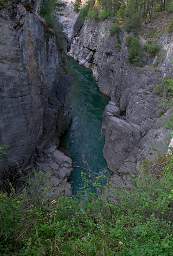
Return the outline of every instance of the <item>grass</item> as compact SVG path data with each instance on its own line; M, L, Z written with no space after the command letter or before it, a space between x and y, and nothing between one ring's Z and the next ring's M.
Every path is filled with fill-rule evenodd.
M89 194L87 199L81 196L74 198L63 197L56 200L34 203L30 198L24 195L18 196L14 195L8 196L4 194L0 194L0 256L16 255L25 256L41 256L45 255L60 256L69 256L73 255L80 256L115 256L139 256L141 255L146 256L150 255L155 256L167 256L172 255L173 245L173 171L173 157L165 157L164 166L162 172L158 177L150 175L144 172L135 180L133 189L111 190L111 197L115 197L118 204L113 203L107 195L106 191L101 195Z

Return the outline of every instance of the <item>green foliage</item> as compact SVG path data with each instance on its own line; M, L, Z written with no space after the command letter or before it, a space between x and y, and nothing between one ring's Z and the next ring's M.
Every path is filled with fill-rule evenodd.
M166 96L167 97L173 97L173 79L171 78L167 78L163 80L163 84Z
M173 95L173 79L171 78L167 78L163 79L163 80L161 84L156 86L156 91L159 95L167 98L168 97L172 97Z
M129 61L131 64L140 65L142 60L142 48L140 44L140 42L138 38L134 36L129 36L127 39L128 52L129 56L128 55Z
M7 0L0 0L0 9L4 8L5 7L9 4L9 1Z
M169 129L173 130L173 116L171 116L169 120L167 122L165 126L168 130Z
M0 145L0 159L4 158L3 159L6 157L8 149L8 146L6 145Z
M132 31L134 32L138 32L143 22L150 22L153 16L154 16L159 12L167 10L168 11L172 10L173 2L172 0L164 1L156 0L150 1L152 0L137 0L139 1L133 0L122 1L116 0L88 0L85 5L85 6L80 9L83 13L82 9L85 8L85 12L87 9L87 13L85 14L85 18L90 18L98 20L104 20L110 17L116 17L117 20L125 27L128 32ZM79 10L80 0L76 0L77 10Z
M53 13L57 4L57 0L43 0L42 7L40 11L40 15L44 18L49 26L53 26Z
M109 16L110 18L110 13L106 10L102 9L104 10L100 10L98 17L100 21L101 20L102 21L108 18Z
M140 30L142 19L141 14L139 10L138 9L138 5L137 1L129 0L128 3L127 8L126 6L125 19L125 26L127 31L129 32L134 31L134 32L138 32L139 28Z
M173 79L171 78L166 78L164 79L163 79L162 83L155 86L154 91L154 92L162 98L162 106L161 106L164 111L173 107ZM166 128L171 129L173 130L173 116L166 122L165 126Z
M94 19L100 21L102 21L110 17L114 16L119 5L120 4L116 1L95 0L88 0L85 5L81 8L80 13L82 13L81 15L85 20L85 18Z
M121 31L121 29L119 25L115 23L114 23L111 28L110 32L111 36L113 36L119 34Z
M160 50L160 46L158 44L151 42L149 42L145 44L144 49L150 56L154 57L158 54Z
M75 0L74 5L74 10L77 12L79 12L81 7L81 0Z
M173 1L172 0L168 0L166 6L166 10L171 13L173 12Z
M173 21L171 21L167 29L168 34L169 33L173 33Z
M141 255L146 256L150 255L155 256L161 255L166 256L172 255L173 245L173 217L172 213L173 209L173 157L171 156L166 158L164 170L164 175L157 177L147 174L143 171L139 177L134 180L134 185L129 194L129 189L117 190L109 188L109 192L105 191L100 197L90 193L87 199L82 197L71 198L63 197L56 200L50 201L42 205L34 203L25 196L7 196L3 194L0 195L0 255L5 256L17 255L24 256L40 256L44 255L61 256L82 255L80 256L111 255L124 256ZM111 198L115 196L118 205L108 199L111 191Z
M121 48L121 43L120 34L121 30L120 26L116 23L114 23L111 28L110 32L111 36L116 36L117 42L116 47Z
M87 17L90 10L92 10L92 9L94 5L94 1L89 1L83 6L82 7L80 10L80 16L81 20L83 20L84 21Z
M155 86L154 92L158 95L163 98L163 103L167 109L173 105L172 99L173 95L173 79L171 78L166 78L164 79L163 79L162 83Z
M96 9L91 9L89 10L87 15L89 19L93 19L97 20L98 18L98 13Z

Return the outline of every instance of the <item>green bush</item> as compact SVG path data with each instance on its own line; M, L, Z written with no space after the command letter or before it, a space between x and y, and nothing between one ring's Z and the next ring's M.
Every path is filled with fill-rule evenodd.
M172 20L168 26L167 31L169 33L173 33L173 22Z
M166 10L171 13L173 12L173 1L171 0L169 0L166 6Z
M155 89L155 93L156 93L161 96L165 98L171 98L172 100L173 94L173 79L171 78L167 78L163 79L162 83L156 86Z
M8 6L9 2L8 0L0 0L0 9L1 9Z
M141 26L142 19L141 18L139 14L137 13L128 13L130 14L126 17L125 24L125 28L127 32L138 32L140 30Z
M129 36L127 39L128 52L129 56L128 55L129 61L131 64L140 65L142 62L142 54L143 56L142 48L140 44L140 42L138 38L134 36Z
M74 10L77 12L79 12L81 7L81 1L79 0L75 0L74 5Z
M154 93L162 97L163 95L163 88L162 84L157 84L154 88Z
M111 36L113 36L119 34L121 31L121 29L119 25L115 23L114 23L111 28L110 31Z
M86 18L88 14L89 9L89 5L86 5L82 7L79 14L81 20L84 21Z
M171 78L165 78L163 81L163 85L165 92L166 96L169 97L173 97L173 79Z
M42 5L42 7L40 11L40 15L44 18L49 26L53 26L53 20L54 22L53 13L55 9L57 4L57 0L43 0Z
M120 35L121 29L119 25L115 23L114 23L111 28L110 31L110 35L112 36L116 36L117 42L116 47L121 48L121 42Z
M88 16L88 17L92 19L95 18L99 20L104 20L110 17L116 17L117 20L124 26L128 33L129 32L138 32L140 29L144 21L146 23L151 22L152 18L159 12L165 11L166 10L170 12L173 10L173 4L172 0L168 1L154 0L156 1L142 0L139 1L135 0L120 1L118 0L88 0L85 5L86 6L81 9L85 8L85 11L90 12ZM79 10L80 2L79 0L76 0L75 4L77 11ZM93 9L97 10L97 14L93 13ZM87 14L84 16L87 17Z
M173 114L167 122L165 126L167 129L173 130ZM170 149L173 151L173 148Z
M98 13L97 9L90 9L88 12L87 18L88 17L89 19L93 19L97 20L98 18Z
M145 44L144 49L149 55L154 57L158 54L160 50L160 46L158 44L151 42L149 42Z
M108 18L109 16L110 18L110 13L106 10L102 9L104 10L100 10L98 16L99 20L102 21Z
M42 204L35 204L25 196L12 196L0 195L0 255L3 256L41 256L45 255L60 256L67 256L76 255L81 256L110 255L124 256L141 255L146 256L150 255L155 256L161 255L166 256L172 255L173 245L173 217L172 213L173 209L173 156L167 156L163 162L162 167L162 173L157 177L147 174L145 169L134 181L133 189L122 189L116 190L109 188L109 192L104 191L103 195L97 196L93 194L89 194L87 199L82 197L70 198L64 197ZM109 198L111 192L111 198L115 197L118 204L113 203ZM160 161L157 168L161 166Z

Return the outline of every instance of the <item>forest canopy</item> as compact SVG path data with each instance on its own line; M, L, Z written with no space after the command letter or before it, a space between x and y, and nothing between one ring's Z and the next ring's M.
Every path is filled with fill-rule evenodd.
M109 17L115 17L119 23L125 23L128 27L133 29L133 27L138 26L143 22L147 23L151 21L152 17L159 12L165 11L172 12L173 10L173 0L88 0L84 6L81 0L76 0L75 5L75 10L81 11L81 15L84 17L92 18L100 20L103 20Z

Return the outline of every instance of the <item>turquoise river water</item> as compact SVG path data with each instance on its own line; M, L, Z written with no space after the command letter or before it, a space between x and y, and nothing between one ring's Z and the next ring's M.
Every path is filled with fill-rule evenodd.
M66 150L73 161L74 170L71 176L71 182L74 195L81 190L83 186L83 172L89 181L91 187L96 178L100 176L107 176L109 172L107 168L106 162L103 156L104 138L101 133L101 129L103 113L106 106L108 102L108 98L103 95L99 90L95 80L92 75L91 71L85 68L80 66L78 63L71 59L69 59L69 71L72 78L72 85L70 93L70 98L72 109L72 123L70 128L65 136L64 136L62 145Z

